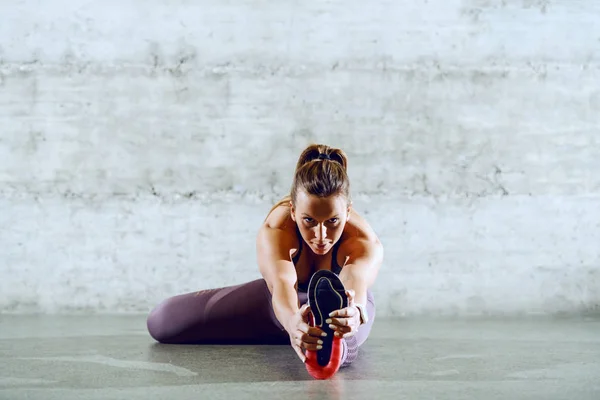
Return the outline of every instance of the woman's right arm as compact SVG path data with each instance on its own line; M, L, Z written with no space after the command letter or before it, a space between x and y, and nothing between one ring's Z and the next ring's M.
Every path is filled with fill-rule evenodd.
M299 310L296 288L297 276L294 265L290 258L290 250L295 246L296 238L288 232L281 229L274 228L264 225L259 230L257 237L257 256L259 269L271 292L274 312L276 317L285 329L289 332L289 327L288 325L292 318Z
M286 231L264 225L259 231L257 238L257 254L259 268L272 294L272 302L275 315L289 335L291 345L300 359L304 362L306 358L302 350L318 350L322 348L321 336L326 335L320 328L308 326L308 314L310 310L307 304L299 309L298 298L296 288L297 276L295 268L290 256L291 249L296 245L296 237Z

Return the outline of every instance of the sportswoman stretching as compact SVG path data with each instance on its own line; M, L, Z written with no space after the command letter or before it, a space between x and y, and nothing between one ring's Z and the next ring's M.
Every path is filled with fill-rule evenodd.
M383 259L383 248L376 235L367 222L352 209L347 171L347 157L343 151L323 145L311 145L304 150L298 160L290 194L271 209L257 235L257 256L259 269L263 278L239 285L178 295L162 302L149 315L147 324L150 335L160 343L197 344L290 344L315 378L329 378L339 367L351 364L358 356L358 347L368 338L375 316L375 304L370 288L375 281Z

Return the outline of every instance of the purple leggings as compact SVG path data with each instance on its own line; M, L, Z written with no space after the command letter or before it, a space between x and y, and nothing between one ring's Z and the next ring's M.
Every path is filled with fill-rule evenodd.
M150 334L158 342L172 344L289 344L289 336L275 316L272 306L272 297L264 279L259 279L238 285L189 293L168 298L151 311L147 320L147 327ZM375 306L372 292L368 291L367 310L370 318L368 323L359 327L358 331L354 336L344 339L344 347L343 366L349 365L358 356L358 347L365 342L371 330L375 315ZM307 293L298 291L299 305L307 303Z

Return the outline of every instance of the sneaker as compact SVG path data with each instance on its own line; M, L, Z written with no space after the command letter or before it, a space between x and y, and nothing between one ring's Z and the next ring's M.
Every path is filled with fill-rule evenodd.
M344 286L336 274L328 270L318 270L311 278L308 288L308 302L311 312L311 318L310 325L318 327L328 335L322 338L323 344L321 350L313 351L307 350L305 364L310 375L317 379L327 379L331 377L339 370L343 352L342 338L334 336L334 332L325 321L331 312L348 306L348 300L346 295Z

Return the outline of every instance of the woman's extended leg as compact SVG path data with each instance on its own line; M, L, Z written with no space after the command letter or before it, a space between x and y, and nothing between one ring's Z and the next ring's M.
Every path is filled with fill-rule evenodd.
M148 331L153 338L161 343L184 344L289 344L289 336L279 323L274 314L271 301L271 294L264 279L258 279L244 284L184 294L167 299L157 306L149 315L147 321Z
M367 302L366 306L369 317L369 320L367 324L360 326L356 334L350 337L343 339L343 352L341 360L341 367L346 367L352 364L357 359L359 351L359 347L366 341L371 331L376 315L376 308L373 294L370 289L367 292ZM308 301L308 296L306 292L298 292L299 301L301 306Z

